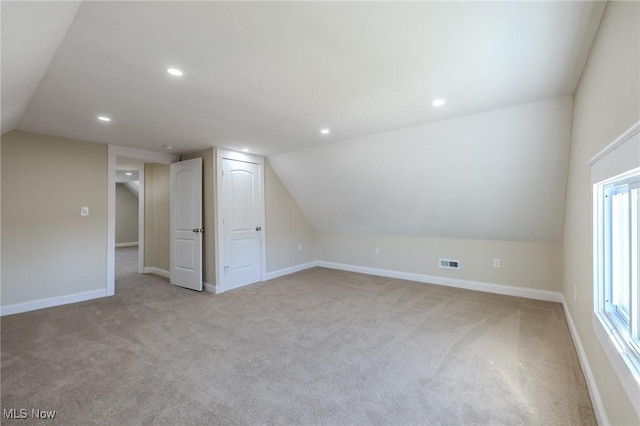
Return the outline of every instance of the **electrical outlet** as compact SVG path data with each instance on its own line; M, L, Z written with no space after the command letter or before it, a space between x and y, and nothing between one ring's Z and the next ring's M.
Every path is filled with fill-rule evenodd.
M81 207L80 211L80 215L83 216L89 216L89 207Z
M374 250L374 252L376 256L380 255L380 250L377 246Z
M445 269L460 269L460 261L458 260L440 258L439 261L439 267Z
M493 261L493 267L496 268L501 268L501 259L499 258L494 258Z

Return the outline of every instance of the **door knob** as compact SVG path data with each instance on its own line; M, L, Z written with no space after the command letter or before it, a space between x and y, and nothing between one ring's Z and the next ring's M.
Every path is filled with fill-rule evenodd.
M255 229L256 231L260 231L261 230L261 226L257 226Z

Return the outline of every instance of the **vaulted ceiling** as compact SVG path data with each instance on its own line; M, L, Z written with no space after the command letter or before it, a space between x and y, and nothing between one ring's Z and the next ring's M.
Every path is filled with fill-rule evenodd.
M17 127L30 101L58 48L79 7L79 2L4 2L0 2L1 19L1 108L1 124L2 134Z
M267 155L276 172L317 231L554 242L561 241L573 95L605 8L605 2L151 2L2 2L2 133L15 129L158 151L182 153L215 146ZM166 72L172 67L184 71L179 78ZM440 108L431 105L438 97L446 100ZM98 121L97 116L109 116L110 122Z
M267 155L288 152L574 93L605 4L600 2L108 2L2 2L2 132L19 129L85 140L163 151L163 145L173 146L178 153L214 145L234 149L249 148L252 152ZM165 73L167 67L181 68L185 74L178 78ZM432 108L433 98L446 98L444 107ZM108 115L113 121L106 123L97 121L97 115ZM324 127L331 129L329 136L318 133Z
M367 234L546 242L557 243L562 241L563 217L569 154L572 102L570 95L518 106L370 136L354 140L270 156L269 161L316 230L322 232L345 232Z

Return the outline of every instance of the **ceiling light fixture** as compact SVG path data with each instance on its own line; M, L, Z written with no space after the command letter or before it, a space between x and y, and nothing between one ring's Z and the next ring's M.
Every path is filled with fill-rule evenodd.
M249 152L249 149L247 148L243 148L242 151L245 152Z
M132 173L130 172L126 172L127 177L128 176L132 176Z
M320 132L320 133L325 135L330 133L330 129L324 128L325 129L321 129Z
M435 107L440 107L444 105L445 103L445 99L439 98L433 100L432 105Z
M175 68L167 68L167 71L170 75L179 77L182 76L183 76L183 72L179 69Z
M174 146L165 144L166 145L163 145L164 148L169 150L173 150L174 148Z
M105 116L98 116L97 119L104 122L109 122L112 120L109 117Z

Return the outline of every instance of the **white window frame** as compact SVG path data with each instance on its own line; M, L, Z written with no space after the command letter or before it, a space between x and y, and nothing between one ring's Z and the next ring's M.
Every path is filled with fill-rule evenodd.
M596 251L594 262L597 266L594 279L595 283L594 308L596 315L618 342L623 354L636 372L640 373L640 345L629 335L633 331L636 337L640 326L640 320L638 314L640 303L638 295L637 270L633 272L629 271L630 296L631 311L628 325L624 323L613 302L612 291L611 264L612 250L610 238L607 228L611 226L611 198L617 188L625 187L630 194L630 189L640 187L640 168L596 184L594 190L594 203L596 211L594 221L595 237L594 242ZM630 247L631 251L637 256L637 240L635 249ZM633 230L630 225L629 235ZM630 237L630 241L634 240Z
M594 291L592 324L596 335L637 413L640 414L640 346L632 342L624 324L613 310L609 291L611 286L610 273L606 266L611 263L610 253L611 248L608 244L605 232L605 227L610 219L610 213L607 209L611 204L611 198L605 198L606 193L613 186L625 185L634 186L640 179L640 122L638 122L597 155L588 163L592 169L593 197L593 273ZM630 284L634 289L629 296L635 299L635 309L630 320L636 322L631 327L640 328L640 291L638 287L638 269L629 272L632 277ZM636 245L635 250L640 250Z

